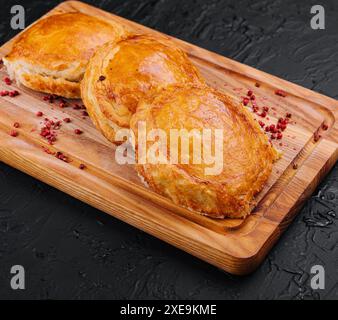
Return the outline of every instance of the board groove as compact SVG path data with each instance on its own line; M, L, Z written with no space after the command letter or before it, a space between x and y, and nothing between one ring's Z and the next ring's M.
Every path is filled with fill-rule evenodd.
M249 217L244 220L229 219L215 220L202 216L174 204L167 199L145 188L142 184L131 166L118 166L114 161L115 147L105 140L92 125L89 119L84 120L76 111L69 109L61 110L42 101L42 94L20 87L20 96L12 99L8 97L0 98L0 160L85 202L229 272L236 274L245 274L254 270L264 258L270 249L295 216L299 209L337 160L338 130L337 122L338 112L338 102L335 100L224 57L171 37L77 1L68 1L61 4L46 15L60 12L79 11L96 16L103 16L123 24L134 32L151 33L156 36L168 38L188 53L193 62L201 71L210 85L238 99L249 88L253 88L259 101L276 107L277 115L271 116L274 120L291 109L296 123L287 129L286 143L282 159L275 164L273 173L266 186L257 198L258 203ZM62 126L57 143L51 148L38 134L40 125L35 113L41 110L49 117L61 118L69 115L73 119L72 124ZM43 146L54 150L63 152L70 157L72 163L65 163L42 151ZM8 134L17 119L23 119L18 138L13 138ZM0 47L0 56L5 55L10 49L12 40ZM280 98L273 94L274 90L281 88L288 93L286 98ZM72 132L76 126L84 131L84 135L76 138ZM314 135L318 130L323 137L318 141L314 141ZM323 122L329 126L327 132L321 129ZM82 171L78 168L80 163L84 163L87 168ZM260 82L260 88L254 88L255 82ZM1 82L0 91L7 88ZM295 163L299 166L296 171L293 167ZM4 74L4 70L0 70L1 78Z

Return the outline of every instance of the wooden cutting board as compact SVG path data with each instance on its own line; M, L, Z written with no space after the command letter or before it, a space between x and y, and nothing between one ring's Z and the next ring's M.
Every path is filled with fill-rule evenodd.
M0 160L68 194L124 221L228 272L241 275L252 272L261 262L303 204L337 160L338 130L337 120L338 112L338 102L335 100L182 41L168 37L150 29L77 1L69 1L59 5L47 14L78 11L95 16L102 16L117 21L137 33L148 33L171 39L173 43L186 51L205 77L210 85L239 99L250 89L254 89L258 105L266 105L273 111L269 116L271 124L288 112L292 112L292 122L285 131L283 139L274 142L283 153L282 158L276 163L267 185L257 198L258 203L249 217L244 220L213 220L175 205L168 200L152 192L144 187L131 166L119 166L114 159L115 147L103 138L93 126L89 118L82 115L81 110L75 110L71 107L60 108L57 103L52 104L43 100L43 95L22 87L18 88L20 95L14 98L0 96ZM50 119L63 119L69 116L73 122L61 125L55 145L51 147L40 137L41 119L35 115L40 110ZM72 162L65 163L43 149L48 147L51 152L62 151ZM0 48L0 57L4 56L11 48L13 39ZM17 137L9 136L15 121L20 123ZM276 89L282 89L288 94L285 98L275 94ZM0 91L10 88L1 80ZM76 127L84 131L82 135L73 134ZM0 73L1 78L7 75L2 67ZM86 164L86 170L79 170L80 164ZM328 130L323 130L323 124L328 125ZM12 84L11 91L17 87ZM260 83L259 88L254 85Z

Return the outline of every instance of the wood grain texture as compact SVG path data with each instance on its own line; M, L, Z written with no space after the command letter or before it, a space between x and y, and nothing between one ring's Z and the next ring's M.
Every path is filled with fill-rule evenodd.
M251 216L244 220L230 220L218 221L207 218L179 207L143 187L132 167L117 165L114 160L114 147L106 141L92 125L89 119L84 119L79 112L70 108L62 109L42 101L42 95L20 87L21 95L15 98L0 97L0 160L39 179L87 203L231 273L238 274L245 274L254 270L264 258L269 250L293 218L306 199L337 160L338 128L336 121L337 117L338 104L336 100L324 96L179 40L169 38L177 45L184 49L201 71L210 85L238 98L245 93L248 88L253 88L259 102L276 108L276 115L270 118L284 116L286 112L292 112L295 123L286 129L282 149L284 153L282 159L276 163L273 173L265 188L258 197L258 203ZM50 147L38 135L41 119L35 116L36 111L43 111L47 117L62 119L69 116L73 120L71 124L63 125L59 132L57 143L51 149L64 152L73 162L65 163L44 152L42 146ZM156 34L160 37L165 36L147 28L79 2L72 1L61 4L48 14L52 14L58 11L80 11L88 14L107 17L124 24L135 32ZM15 138L8 135L15 121L20 121L19 136ZM274 95L274 91L281 88L287 92L287 98L282 98ZM11 41L0 48L1 57L7 53L11 45ZM322 137L316 143L312 136L319 130ZM77 136L72 132L77 127L84 131L83 135ZM324 122L329 126L329 130L323 132L320 128ZM86 164L87 169L83 171L77 169L80 163ZM8 89L5 83L0 83L0 90ZM260 88L255 88L255 82L260 82ZM298 170L293 169L294 162L298 164ZM4 70L0 70L2 78L5 74Z

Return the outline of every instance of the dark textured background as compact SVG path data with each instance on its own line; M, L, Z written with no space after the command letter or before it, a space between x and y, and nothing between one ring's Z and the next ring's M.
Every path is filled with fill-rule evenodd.
M0 298L45 298L58 299L62 298L163 299L250 299L338 299L338 178L338 166L329 174L259 269L252 275L242 278L231 276L64 194L5 165L0 162ZM93 2L96 6L245 63L335 98L338 98L338 1L281 1L261 0L255 1L183 0L103 0ZM13 4L23 4L26 9L27 25L56 5L59 1L1 1L0 20L0 43L9 40L16 32L9 28L10 8ZM10 266L21 263L26 269L26 291L14 291L9 288ZM310 6L319 3L326 8L326 30L315 31L310 28ZM310 288L310 268L315 264L324 265L326 272L326 289L314 291Z

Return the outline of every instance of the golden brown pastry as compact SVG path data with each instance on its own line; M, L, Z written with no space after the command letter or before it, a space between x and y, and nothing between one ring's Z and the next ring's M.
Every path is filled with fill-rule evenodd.
M167 40L159 40L147 35L135 35L116 43L108 43L101 47L95 54L88 65L82 84L82 98L94 123L98 127L108 140L115 142L115 131L121 128L129 128L130 118L135 111L139 101L148 95L151 90L156 90L172 84L204 83L202 77L183 51L175 47Z
M58 95L69 98L80 98L80 82L83 77L87 63L97 47L109 41L119 40L127 33L122 26L110 21L97 18L76 12L78 13L64 13L50 16L39 21L21 34L15 42L11 51L3 60L6 66L10 76L27 87L35 90Z
M235 104L228 96L207 87L189 86L170 86L140 103L131 120L130 126L136 137L135 142L135 148L138 158L137 171L151 189L171 199L175 203L215 218L222 218L226 217L241 218L249 214L254 203L254 197L263 187L271 172L273 163L278 157L276 150L272 147L267 138L249 112L239 104ZM184 154L190 156L188 163L182 165L182 160L166 164L148 163L156 157L161 157L169 161L174 149L168 147L174 141L170 137L172 129L185 129L189 132L194 129L211 129L212 135L201 144L203 149L211 147L212 154L216 155L215 147L218 154L215 162L205 163L205 158L200 165L193 157L193 152L198 152L198 147L194 147L192 138L189 141L189 151ZM147 153L146 164L140 164L139 144L138 140L139 124L145 122L147 135L153 129L162 129L167 135L167 148L153 150L153 159L149 151L155 142L147 142ZM215 129L223 129L222 135L216 134ZM180 146L179 153L183 150ZM210 168L208 173L205 168Z

